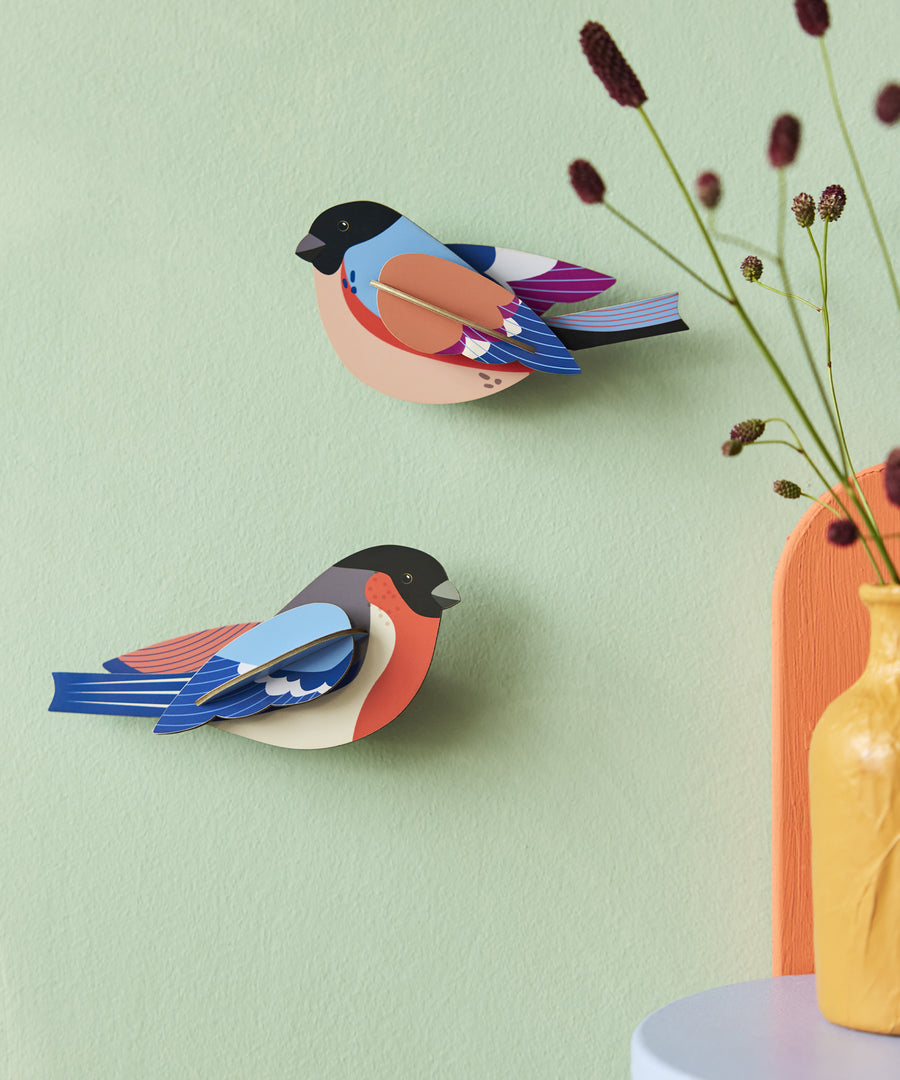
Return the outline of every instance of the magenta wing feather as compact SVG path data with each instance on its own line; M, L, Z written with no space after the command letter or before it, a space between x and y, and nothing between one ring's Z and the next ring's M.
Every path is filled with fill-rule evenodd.
M570 303L592 298L610 287L616 279L606 274L560 261L551 270L530 278L508 280L511 290L540 316L556 303Z

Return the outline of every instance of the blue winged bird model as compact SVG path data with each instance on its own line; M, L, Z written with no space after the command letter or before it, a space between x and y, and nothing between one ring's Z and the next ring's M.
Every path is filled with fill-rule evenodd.
M238 623L190 634L118 656L104 664L104 674L54 672L55 694L49 709L56 711L155 717L157 733L178 733L209 723L248 738L292 748L326 747L357 740L390 722L411 702L425 677L434 651L442 611L460 601L441 564L425 552L395 545L382 545L355 553L325 571L274 616L263 622Z
M471 400L514 385L533 371L572 375L581 371L571 352L586 348L687 329L679 315L677 294L558 316L546 314L555 303L589 300L615 283L609 275L550 258L497 247L463 244L445 245L393 209L372 201L342 203L318 215L295 253L313 265L320 316L338 356L355 375L378 390L406 400L432 403Z

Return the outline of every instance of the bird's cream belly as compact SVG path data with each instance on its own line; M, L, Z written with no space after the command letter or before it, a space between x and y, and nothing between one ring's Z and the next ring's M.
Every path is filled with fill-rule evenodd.
M247 738L273 745L296 749L324 748L343 744L352 741L359 713L369 693L386 668L394 648L396 636L393 621L376 606L370 608L370 624L367 651L362 669L350 685L307 703L276 708L249 718L212 721L210 725Z

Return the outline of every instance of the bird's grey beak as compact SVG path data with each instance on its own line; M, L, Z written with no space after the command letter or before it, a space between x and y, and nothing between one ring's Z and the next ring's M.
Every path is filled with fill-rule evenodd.
M447 609L459 603L461 598L458 591L455 587L449 580L446 580L432 590L431 595L437 605L442 609Z
M310 233L305 236L300 242L295 250L295 254L306 261L312 261L317 253L319 251L327 245Z

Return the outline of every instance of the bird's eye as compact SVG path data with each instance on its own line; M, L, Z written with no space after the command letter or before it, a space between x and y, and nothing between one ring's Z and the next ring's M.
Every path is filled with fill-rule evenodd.
M413 578L412 573L406 572L401 575L400 579L403 584L410 584L413 582Z
M348 231L350 226L348 221L344 220L340 220L337 224L337 228L341 231Z

